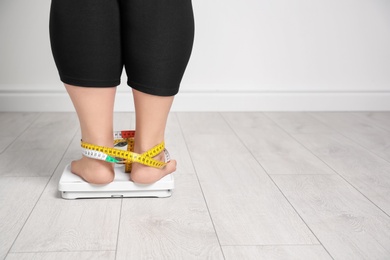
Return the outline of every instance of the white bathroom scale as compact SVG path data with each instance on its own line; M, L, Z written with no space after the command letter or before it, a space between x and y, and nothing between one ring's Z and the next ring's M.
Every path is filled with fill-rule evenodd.
M58 188L61 193L63 199L94 198L113 198L136 197L170 197L174 188L174 181L173 174L169 174L153 184L138 184L129 180L129 174L124 172L124 165L115 165L115 178L113 182L105 185L97 185L88 183L81 178L70 171L70 163L65 168L59 182Z

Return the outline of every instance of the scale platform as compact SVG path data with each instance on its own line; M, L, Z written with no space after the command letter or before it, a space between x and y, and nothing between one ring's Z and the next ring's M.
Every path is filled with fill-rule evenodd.
M129 180L129 174L124 172L124 166L115 165L115 178L113 182L105 185L97 185L88 183L81 178L70 171L70 163L65 168L58 185L58 188L61 193L63 199L94 198L113 198L136 197L170 197L174 188L174 181L173 174L169 174L153 184L137 184Z

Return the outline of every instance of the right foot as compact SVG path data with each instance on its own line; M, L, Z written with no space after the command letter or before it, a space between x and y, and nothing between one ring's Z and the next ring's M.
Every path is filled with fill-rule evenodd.
M114 164L112 163L90 158L83 156L80 160L72 161L71 166L71 172L77 175L83 179L87 182L93 184L107 184L113 181L115 176L114 169Z
M166 165L165 167L161 169L148 166L138 163L133 163L132 165L132 169L130 175L130 180L136 183L143 184L151 184L158 181L159 180L165 176L172 173L176 170L177 163L176 160L170 160ZM165 157L164 153L160 153L160 154L153 158L159 161L164 161Z

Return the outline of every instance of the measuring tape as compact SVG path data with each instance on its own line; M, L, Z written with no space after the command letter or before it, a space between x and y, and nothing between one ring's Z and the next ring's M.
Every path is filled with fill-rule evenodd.
M83 149L82 153L87 157L91 158L119 164L125 164L125 172L131 172L131 164L134 162L140 163L149 166L157 168L163 168L170 160L170 156L168 152L165 148L165 144L164 141L150 149L143 154L139 154L134 152L134 141L135 131L131 130L124 131L114 131L114 146L122 147L127 145L127 150L124 150L91 144L81 141L81 146ZM152 158L162 152L164 152L165 158L165 162L158 161Z
M126 130L128 131L115 131L114 134L114 146L121 146L130 145L132 148L133 150L134 146L134 143L135 131L131 130Z

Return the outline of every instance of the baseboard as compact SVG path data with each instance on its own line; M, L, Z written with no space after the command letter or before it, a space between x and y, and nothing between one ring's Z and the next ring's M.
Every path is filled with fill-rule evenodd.
M176 97L171 111L390 111L390 91L358 91L328 92L286 92L280 91L274 92L264 91L220 92L204 91L200 92L190 91L182 91ZM69 97L65 91L35 91L31 92L23 91L0 91L0 111L23 112L58 112L75 111ZM130 111L134 110L133 106L132 95L128 92L118 92L116 96L115 107L115 111L119 112Z

